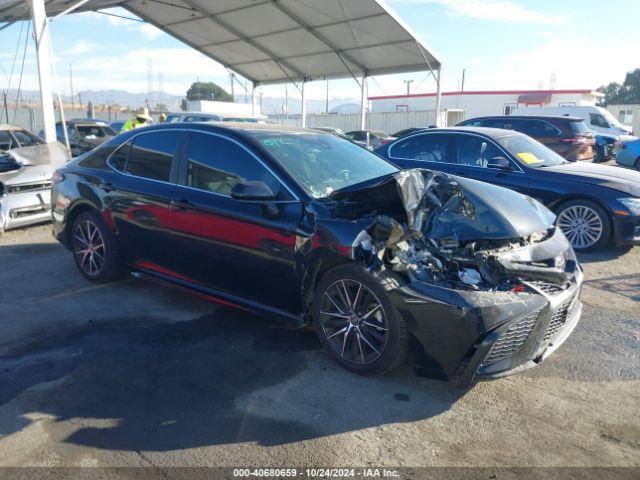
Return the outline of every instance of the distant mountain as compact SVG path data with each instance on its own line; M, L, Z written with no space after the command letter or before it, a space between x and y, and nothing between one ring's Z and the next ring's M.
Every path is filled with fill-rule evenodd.
M147 100L152 107L159 103L165 104L170 111L179 110L182 97L164 92L136 93L113 89L111 90L86 90L76 93L74 100L77 105L80 99L85 106L89 101L96 105L117 104L123 107L139 108L146 105ZM284 114L285 97L272 97L262 96L262 114ZM326 108L324 100L308 99L307 104L307 113L324 113ZM348 104L359 103L359 99L349 98L330 98L329 103L329 110ZM288 114L301 114L301 101L299 97L288 97ZM39 91L23 90L20 95L24 101L39 102ZM243 94L238 94L234 96L237 103L249 103L251 99ZM14 102L17 90L9 90L8 95L8 102ZM63 102L68 104L73 101L69 95L62 95Z

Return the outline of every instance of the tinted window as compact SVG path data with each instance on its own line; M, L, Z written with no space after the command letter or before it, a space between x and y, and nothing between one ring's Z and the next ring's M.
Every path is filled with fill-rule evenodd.
M11 137L7 131L0 131L0 150L8 150L16 147L15 142L12 137Z
M110 163L112 167L119 171L123 172L125 169L126 163L130 148L131 142L129 141L118 148L111 158Z
M126 166L126 172L130 174L150 179L162 181L169 181L171 171L172 161L175 154L181 133L163 131L159 132L146 133L138 136L134 139L130 154Z
M37 145L45 143L33 135L27 132L23 131L13 131L12 134L20 144L23 147Z
M200 122L210 120L212 119L210 117L200 116L187 116L184 120L184 122Z
M601 115L599 114L595 114L591 113L590 116L590 121L591 125L606 128L610 128L610 126L606 119Z
M536 137L547 136L557 136L559 131L547 122L540 120L526 120L522 122L522 129L516 129L528 135Z
M394 158L417 160L432 162L446 163L449 162L448 153L449 136L441 134L422 134L420 135L415 135L394 145L391 149L390 156Z
M116 134L114 130L109 127L97 125L77 125L76 128L78 135L82 138L92 139L93 138L103 138L106 136L112 136Z
M471 135L460 135L456 137L457 149L457 154L456 163L460 165L478 167L486 167L489 160L492 158L504 155L495 145L484 138Z
M276 193L281 189L278 180L271 175L264 166L245 150L234 142L217 136L198 133L193 133L189 149L188 159L187 186L229 196L232 187L236 184L243 181L261 181L265 183Z
M557 154L537 141L525 135L516 134L497 138L496 140L503 148L509 152L521 162L529 167L536 168L567 163L567 161Z
M111 152L113 152L114 148L113 146L104 146L92 151L89 155L83 158L77 165L88 168L105 169L106 167L106 161ZM122 163L122 170L124 167L124 160ZM112 164L114 163L112 159Z
M570 124L571 129L573 133L590 133L590 130L584 121L571 121Z

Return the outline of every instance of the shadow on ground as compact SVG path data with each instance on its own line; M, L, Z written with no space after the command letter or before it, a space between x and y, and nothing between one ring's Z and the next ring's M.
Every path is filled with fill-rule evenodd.
M16 400L17 406L5 410L21 412L11 420L4 418L0 422L0 436L21 430L31 422L25 414L35 412L53 415L58 422L72 419L81 426L65 440L70 443L104 449L162 451L239 442L255 442L266 445L274 445L391 423L432 417L450 408L461 393L448 385L435 381L418 384L412 374L405 372L374 380L357 376L343 370L327 359L312 331L285 328L247 314L221 308L214 313L190 321L138 325L118 319L114 323L82 327L54 339L35 342L8 356L0 357L0 405ZM101 419L114 421L109 426L90 424Z

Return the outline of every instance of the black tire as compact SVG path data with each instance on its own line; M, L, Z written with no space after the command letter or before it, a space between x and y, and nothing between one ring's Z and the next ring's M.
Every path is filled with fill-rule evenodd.
M635 165L635 169L639 171L640 171L640 157L636 160Z
M605 147L602 145L597 145L595 148L595 155L593 161L593 163L601 163L605 161Z
M568 239L571 243L575 251L582 252L587 252L602 249L610 243L612 235L612 228L610 215L599 205L591 201L584 199L577 199L563 203L557 210L558 217L557 222L558 226L561 227ZM586 208L597 215L601 225L601 230L598 239L587 245L582 244L576 239L578 237L561 226L561 224L565 224L565 219L568 219L571 211L574 211Z
M323 346L343 367L354 372L365 375L380 375L400 366L406 359L409 348L409 335L405 321L393 305L379 282L359 264L346 264L334 268L325 274L317 285L312 306L312 313L316 332ZM356 317L360 318L358 325L354 325L355 320L349 320L324 313L327 305L335 311L335 315L347 312L344 300L340 306L345 312L340 312L335 303L331 304L329 296L334 295L337 288L345 286ZM344 334L333 334L348 327L346 341ZM384 343L380 341L380 337L385 337ZM355 358L350 358L351 353L355 354ZM359 291L357 284L362 286ZM350 348L346 351L345 344ZM378 308L375 302L380 303Z
M96 213L92 211L87 211L79 214L74 220L70 236L70 243L76 265L83 276L94 283L107 283L118 279L122 274L122 270L113 236L102 218Z

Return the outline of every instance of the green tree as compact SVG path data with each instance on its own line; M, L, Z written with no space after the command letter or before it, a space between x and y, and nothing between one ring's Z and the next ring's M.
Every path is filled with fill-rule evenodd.
M597 90L604 93L605 97L599 102L603 105L614 104L640 104L640 67L631 72L628 72L622 85L613 82L606 86L602 86Z
M612 102L612 100L617 98L621 88L620 84L616 82L612 82L607 85L604 85L598 88L597 91L603 93L605 97L601 97L598 101L599 106L606 106Z
M186 96L188 101L205 100L211 100L229 102L234 101L230 94L221 87L212 82L194 82L188 90Z

